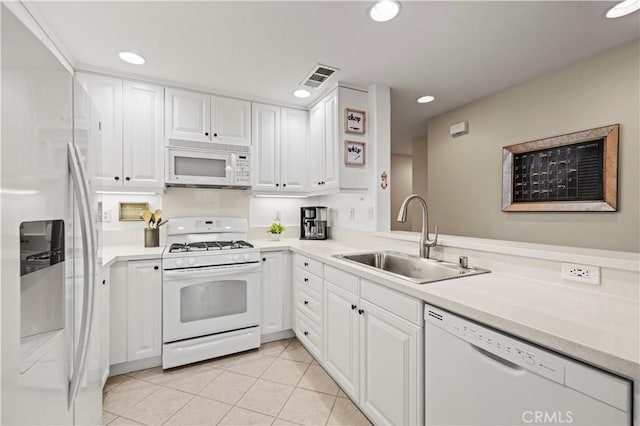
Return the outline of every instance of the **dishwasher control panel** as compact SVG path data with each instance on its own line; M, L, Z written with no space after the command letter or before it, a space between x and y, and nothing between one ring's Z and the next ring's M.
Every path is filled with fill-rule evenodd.
M427 306L425 308L425 320L439 327L476 347L516 366L533 372L561 384L565 383L565 368L558 362L556 357L552 360L545 352L533 346L498 332L451 314L445 311Z

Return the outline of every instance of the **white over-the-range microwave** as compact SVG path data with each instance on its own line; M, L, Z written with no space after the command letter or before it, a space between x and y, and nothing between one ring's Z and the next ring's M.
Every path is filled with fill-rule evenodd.
M251 147L243 146L177 140L169 139L166 146L165 183L168 186L199 187L245 189L251 186L250 166Z

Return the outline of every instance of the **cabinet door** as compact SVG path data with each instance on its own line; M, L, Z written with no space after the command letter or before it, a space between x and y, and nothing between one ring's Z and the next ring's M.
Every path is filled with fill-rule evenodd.
M110 338L109 359L110 365L126 362L128 358L128 353L127 349L128 345L127 329L128 325L127 321L128 309L128 275L127 262L118 262L111 267L110 276L111 281L110 286L110 304L109 308L110 314Z
M99 290L101 295L100 304L100 313L101 319L100 323L101 327L100 332L100 347L101 361L100 363L102 375L102 386L104 386L109 375L110 365L110 266L102 269L102 279Z
M280 189L280 178L279 174L280 166L280 108L274 106L254 103L252 106L253 128L253 147L254 157L252 160L253 189L272 191Z
M165 92L165 133L167 139L174 139L207 142L211 142L210 131L210 120L211 96L195 92L185 91L167 88Z
M338 143L337 96L333 95L324 100L324 141L323 145L324 151L324 174L322 189L324 190L338 188L338 174L339 154Z
M211 96L211 123L212 141L216 143L247 146L251 145L251 103L247 101L221 97Z
M307 188L307 170L308 166L307 155L308 113L304 111L282 108L281 113L280 165L280 173L282 188L283 191L295 192L304 192Z
M124 81L124 153L123 158L124 186L161 188L163 184L164 147L162 119L163 115L163 95L164 91L162 87L134 82Z
M132 361L161 355L161 326L162 322L161 311L161 300L162 294L160 260L128 261L127 272L128 310L127 314L128 348L128 361Z
M97 164L90 169L96 173L91 177L93 186L107 188L117 188L122 187L124 179L122 173L123 143L123 84L122 80L90 74L77 73L77 80L89 94L91 100L97 108L101 118L102 138L102 148L99 155L92 155L93 161L98 161L102 164Z
M262 296L262 311L261 334L268 334L281 331L283 330L284 298L284 257L282 252L261 253L262 259L261 284Z
M309 112L309 154L308 158L309 170L309 186L311 191L318 191L322 189L322 182L324 178L324 115L324 106L322 102L318 102Z
M423 423L423 358L422 354L423 340L423 329L400 318L372 304L362 300L359 307L362 309L360 335L360 407L375 424L417 425Z
M326 281L324 285L324 357L326 370L330 372L336 381L342 388L354 401L358 401L359 385L359 320L358 307L359 297Z

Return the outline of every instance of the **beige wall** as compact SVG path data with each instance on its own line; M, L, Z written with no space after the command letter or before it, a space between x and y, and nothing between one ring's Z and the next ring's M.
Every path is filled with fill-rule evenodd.
M427 135L413 138L412 149L412 157L413 161L412 176L412 192L418 194L428 201L427 192L427 181L428 177L427 156ZM421 231L422 219L421 212L417 204L410 209L409 213L411 217L412 227L414 231ZM435 221L431 220L429 222L430 227L429 232L434 232ZM431 206L428 211L431 212Z
M412 157L407 155L391 154L390 183L390 194L391 210L390 214L391 224L391 230L395 230L412 231L412 224L409 217L405 223L399 223L396 219L402 202L406 197L412 193Z
M640 251L639 174L640 164L639 143L640 89L639 85L640 65L640 43L636 40L564 68L505 90L429 120L428 127L428 167L427 188L431 226L438 225L442 233L459 235L636 252ZM502 176L501 147L508 145L608 125L620 122L620 148L618 201L619 211L612 213L581 212L577 213L506 213L501 211ZM469 134L455 138L449 137L449 126L460 121L469 121ZM414 180L414 189L422 183Z

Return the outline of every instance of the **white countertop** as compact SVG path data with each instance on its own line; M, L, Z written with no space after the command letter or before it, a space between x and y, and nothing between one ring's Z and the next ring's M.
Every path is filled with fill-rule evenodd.
M152 259L158 259L162 257L164 246L147 248L141 245L117 245L112 246L103 246L102 251L102 260L103 267L108 266L117 261L139 260Z
M452 312L522 338L531 342L630 378L640 379L640 305L634 300L547 282L538 281L515 275L502 273L492 273L419 285L361 266L332 257L335 254L364 251L330 241L305 241L290 238L279 241L263 240L251 240L254 245L264 251L291 250L305 255L337 268L353 273ZM103 249L104 266L116 260L132 260L160 258L163 248L148 248L129 246L110 246Z

